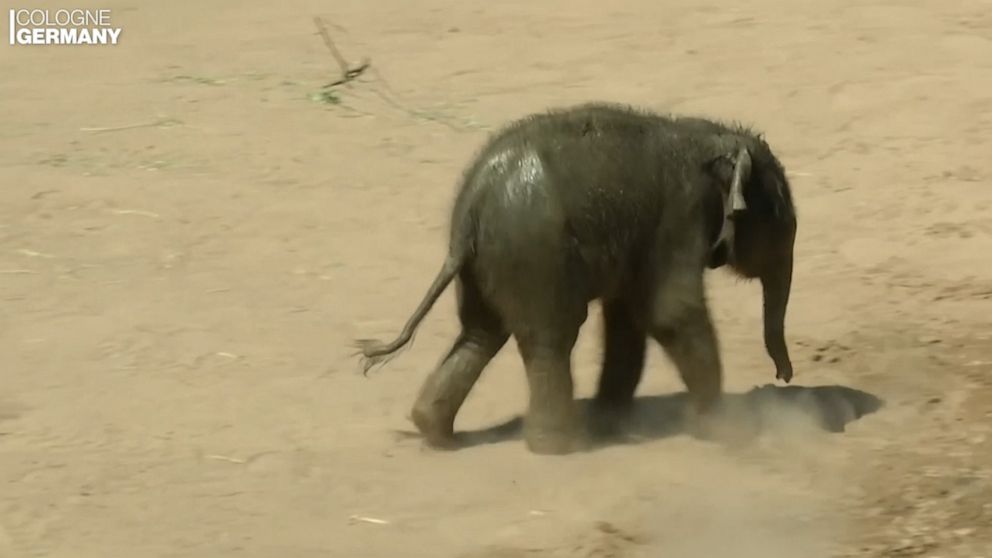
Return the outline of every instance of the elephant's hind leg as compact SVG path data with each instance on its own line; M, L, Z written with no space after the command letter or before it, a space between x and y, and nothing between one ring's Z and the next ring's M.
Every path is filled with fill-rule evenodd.
M593 426L597 435L608 436L616 433L618 423L632 408L635 391L641 379L645 362L646 340L646 333L632 314L627 300L612 300L603 302L604 351L603 362L597 392L593 403L594 419Z
M646 340L646 333L639 325L631 314L625 301L617 300L603 303L604 333L604 358L595 401L599 405L605 407L627 407L632 403L634 394L641 379L645 360Z
M584 433L574 400L574 387L571 366L571 354L581 326L586 318L586 304L575 293L568 290L567 281L557 284L552 282L544 283L545 289L538 289L520 298L522 303L512 315L510 326L525 366L529 389L529 402L524 425L524 439L530 451L540 454L567 454L582 448Z
M499 318L483 298L470 273L464 271L458 279L458 311L462 329L452 347L440 364L432 371L423 384L411 414L411 418L429 446L440 448L455 448L454 421L460 408L485 367L504 345L509 336Z

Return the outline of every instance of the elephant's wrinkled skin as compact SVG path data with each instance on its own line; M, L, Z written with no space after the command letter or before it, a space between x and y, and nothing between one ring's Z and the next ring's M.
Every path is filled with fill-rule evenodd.
M524 434L528 448L534 453L559 454L577 450L580 440L569 357L591 300L603 303L605 323L605 356L595 402L597 409L613 413L628 409L642 374L647 336L659 342L679 371L696 409L704 417L722 394L722 371L718 343L704 294L703 271L727 264L744 278L760 278L763 287L765 344L781 380L790 381L792 369L784 339L784 319L790 291L796 218L788 182L782 166L761 137L747 129L696 118L675 118L609 104L589 104L525 117L494 134L465 174L453 210L449 253L435 281L398 338L392 342L360 341L367 370L406 344L419 323L449 283L456 278L461 332L443 362L429 375L414 406L411 418L432 447L452 447L454 417L487 363L513 335L525 365L530 394Z

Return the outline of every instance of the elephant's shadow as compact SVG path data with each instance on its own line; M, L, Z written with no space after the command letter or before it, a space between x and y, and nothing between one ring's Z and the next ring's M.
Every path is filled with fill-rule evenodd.
M763 433L773 434L798 426L836 433L844 431L847 425L882 408L884 401L871 393L848 387L836 385L806 387L765 385L743 393L727 393L719 415L721 423L729 427L724 432L730 432L737 442L745 442ZM588 399L578 401L595 447L615 444L644 442L690 433L685 417L690 406L686 393L637 397L631 411L621 418L606 419L596 412ZM497 443L522 439L523 417L517 416L503 423L486 428L455 433L460 448Z

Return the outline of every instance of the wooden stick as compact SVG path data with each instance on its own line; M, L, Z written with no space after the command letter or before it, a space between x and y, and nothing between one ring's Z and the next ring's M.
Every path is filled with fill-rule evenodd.
M321 18L315 16L313 20L326 46L335 59L341 70L341 78L324 86L326 88L334 87L351 81L360 76L367 69L371 66L371 61L367 58L362 61L360 65L351 69L331 38L326 26Z

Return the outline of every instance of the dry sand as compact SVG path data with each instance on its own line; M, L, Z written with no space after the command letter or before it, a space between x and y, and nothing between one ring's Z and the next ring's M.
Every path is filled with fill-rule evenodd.
M976 558L992 555L992 265L992 2L828 2L596 1L340 1L141 2L105 1L123 31L118 47L0 47L0 557L135 557L635 557L923 556ZM507 440L439 454L402 435L418 384L446 349L456 329L450 290L423 324L414 346L385 368L363 379L349 345L354 337L394 335L417 302L443 259L448 213L458 175L490 129L529 112L590 100L629 102L660 110L746 120L764 130L791 174L800 215L794 295L787 323L799 387L844 386L851 390L760 390L740 397L759 436L730 447L694 440L672 427L682 388L660 351L652 347L635 442L560 458L530 455L512 428ZM709 276L730 391L739 395L772 381L775 372L761 345L760 289L720 273ZM525 403L524 374L512 343L492 363L458 419L459 430L485 430L518 416ZM311 24L313 15L323 16L348 60L372 59L372 69L328 103L312 97L338 70ZM591 395L599 362L599 322L593 311L574 355L579 396ZM848 421L845 433L826 433L812 419L823 409ZM885 407L860 417L850 412L864 403L863 391L885 400Z

